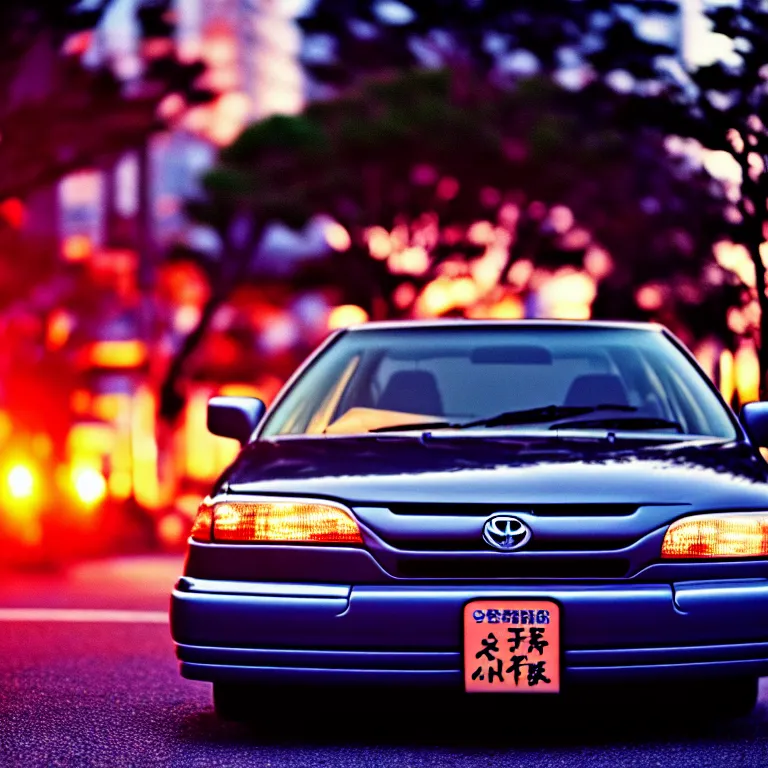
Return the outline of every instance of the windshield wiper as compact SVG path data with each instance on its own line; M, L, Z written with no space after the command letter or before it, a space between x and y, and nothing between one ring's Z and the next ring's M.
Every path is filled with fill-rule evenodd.
M367 430L371 433L393 431L414 431L426 429L433 429L456 428L462 425L452 423L445 421L410 423L397 425L393 425L378 427Z
M570 418L605 411L635 412L638 408L623 404L606 403L593 406L564 406L552 405L517 411L508 411L489 417L462 423L453 423L445 421L410 423L373 428L368 432L405 431L415 431L429 429L464 429L476 427L489 427L534 424Z
M674 428L680 435L685 433L683 426L678 422L657 417L632 416L611 417L592 419L559 421L551 426L550 429L613 429L633 431L639 431Z
M461 424L459 428L507 426L541 423L570 418L602 411L611 411L634 412L638 408L628 405L607 403L594 406L563 406L553 405L518 411L508 411L489 417Z

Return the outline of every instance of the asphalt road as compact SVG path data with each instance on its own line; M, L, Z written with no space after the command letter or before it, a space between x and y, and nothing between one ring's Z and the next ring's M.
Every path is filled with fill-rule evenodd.
M209 685L182 680L178 674L165 616L169 591L181 564L178 557L121 559L79 566L62 575L3 577L0 583L0 766L234 766L338 768L362 766L416 768L455 766L548 768L552 766L696 766L768 766L768 680L764 681L760 706L750 719L727 723L679 722L681 711L662 707L665 691L640 699L628 692L545 705L530 711L505 699L479 698L470 706L443 698L379 702L372 695L331 692L322 700L295 700L249 725L219 723L212 712Z

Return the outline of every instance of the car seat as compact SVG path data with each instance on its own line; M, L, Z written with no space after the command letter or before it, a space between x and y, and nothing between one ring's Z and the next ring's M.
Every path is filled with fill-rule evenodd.
M390 378L378 399L377 408L384 410L391 410L430 415L443 415L443 405L435 377L431 372L419 370L402 370L394 373Z
M573 380L566 395L564 406L588 407L597 406L603 404L628 405L629 400L621 378L617 374L583 374Z

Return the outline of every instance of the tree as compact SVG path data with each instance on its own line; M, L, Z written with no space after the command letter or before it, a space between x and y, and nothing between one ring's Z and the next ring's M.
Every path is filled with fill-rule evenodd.
M319 0L301 22L308 40L331 40L331 61L316 61L307 48L307 67L317 81L332 87L348 84L369 72L425 64L462 62L491 77L504 80L503 62L514 52L525 51L538 71L554 75L568 56L581 64L582 82L598 79L615 83L616 72L624 73L622 86L646 97L633 118L669 135L691 138L708 150L727 154L733 159L736 179L722 225L731 240L746 249L755 271L754 284L741 289L759 305L759 313L747 308L733 326L756 341L761 369L761 397L768 397L768 304L765 266L761 252L768 234L766 143L767 139L765 46L768 41L768 8L762 0L744 0L728 5L716 4L706 12L714 32L730 43L730 54L703 66L687 65L673 44L645 39L634 13L651 14L663 23L679 12L677 4L666 2L623 2L616 0L510 3L461 0L401 0L399 14L387 13L383 5L369 0ZM726 333L723 311L738 300L739 287L729 277L716 308L705 302L690 319L723 318L719 330ZM605 294L595 307L606 311L614 302Z
M734 170L730 204L724 212L730 225L728 233L733 242L746 248L754 268L754 287L750 292L750 299L759 303L759 322L745 331L754 334L760 365L760 394L763 399L768 399L768 298L766 291L765 242L768 236L768 91L765 52L768 41L768 7L760 0L742 0L736 5L715 7L706 12L712 24L712 32L723 36L730 43L731 53L727 58L697 67L692 66L680 71L676 79L667 78L666 87L659 100L654 98L644 113L646 120L660 126L669 134L695 139L704 148L732 158Z
M469 67L477 75L503 85L515 77L514 59L528 70L551 77L565 68L577 67L587 79L620 71L640 80L654 79L656 59L676 53L672 43L650 39L639 31L639 17L670 22L680 13L679 4L670 0L547 0L519 0L513 3L502 0L399 0L397 7L372 0L318 0L299 21L307 42L304 58L306 68L317 81L332 86L347 86L370 74L422 66ZM324 53L320 60L314 53L316 43ZM332 49L330 59L326 54L328 40Z
M195 86L203 68L200 63L182 63L174 57L171 0L145 0L137 9L143 49L143 72L130 82L124 82L111 70L108 60L92 67L84 62L83 54L89 46L91 32L114 0L104 0L95 4L84 4L78 0L6 0L0 9L0 128L0 201L22 197L79 169L93 167L142 145L148 135L164 127L159 108L172 93L183 97L189 104L207 100L211 95Z
M688 317L695 337L723 330L708 317L696 316L697 305L731 298L730 278L713 262L712 245L724 234L722 188L707 175L666 152L663 134L645 129L634 118L639 103L635 94L619 95L597 82L574 94L541 77L520 82L515 89L500 89L478 82L464 90L464 76L423 73L371 85L356 99L311 106L306 112L335 127L339 139L336 166L349 176L341 194L324 193L328 212L351 233L351 247L330 261L337 281L349 276L347 284L368 311L376 311L363 292L379 293L387 315L410 314L430 283L446 272L471 275L491 249L502 252L503 260L493 278L500 287L511 284L515 265L530 264L552 270L593 265L599 249L608 253L613 269L599 278L598 315L646 317L634 301L637 289L647 284L675 285L663 303ZM408 269L402 258L365 259L376 227L390 234L382 247L389 249L398 238L407 246L427 247L421 271ZM414 301L404 302L403 281L413 286ZM410 255L418 268L419 258L411 248Z
M118 72L107 54L91 55L97 42L93 32L115 0L84 3L80 0L5 0L0 5L0 243L1 306L28 301L33 292L50 294L55 303L67 289L67 280L62 286L56 246L22 229L27 199L36 191L50 189L67 174L83 169L108 168L127 152L143 149L153 134L164 129L189 106L207 102L213 95L197 85L205 66L198 62L182 62L175 56L173 0L139 0L136 5L140 69L129 77ZM43 375L31 348L28 354L19 356L4 376Z
M633 302L635 287L655 278L693 282L705 267L719 270L711 256L713 242L720 234L724 200L710 178L668 155L661 135L639 126L632 119L638 100L633 94L619 95L598 82L574 94L541 77L519 82L515 89L503 89L463 72L415 71L399 76L369 79L348 90L343 97L311 104L299 118L275 117L252 126L221 154L219 165L204 179L207 198L191 205L196 218L219 232L222 247L213 272L214 292L197 328L187 339L163 387L166 414L172 416L183 400L177 389L183 368L217 309L237 284L246 279L266 227L277 221L298 227L314 215L326 214L336 222L329 235L337 250L314 280L338 287L344 299L363 305L373 316L390 317L415 313L440 314L464 308L499 287L522 293L518 264L580 270L600 252L616 266L608 278ZM721 286L703 286L697 297L676 296L678 303L694 303Z
M206 226L217 235L220 246L218 255L212 259L198 253L191 254L206 265L211 285L211 292L194 329L186 335L171 361L160 389L160 416L171 423L181 414L185 399L179 387L186 365L203 339L215 315L239 284L246 280L254 257L258 252L269 224L284 223L297 228L302 226L311 214L308 206L319 160L324 156L324 135L317 125L306 119L279 116L264 120L246 129L234 143L220 152L220 164L205 175L202 181L204 196L187 204L188 213L193 220Z

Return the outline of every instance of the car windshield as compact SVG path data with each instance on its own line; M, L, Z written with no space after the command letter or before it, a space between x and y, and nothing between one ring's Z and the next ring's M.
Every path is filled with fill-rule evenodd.
M459 324L440 326L373 327L341 333L309 366L270 412L260 435L264 437L280 435L358 434L404 427L455 427L476 422L471 429L496 426L519 430L557 426L667 432L735 439L737 435L733 420L711 384L669 336L652 329L607 326L483 325Z

